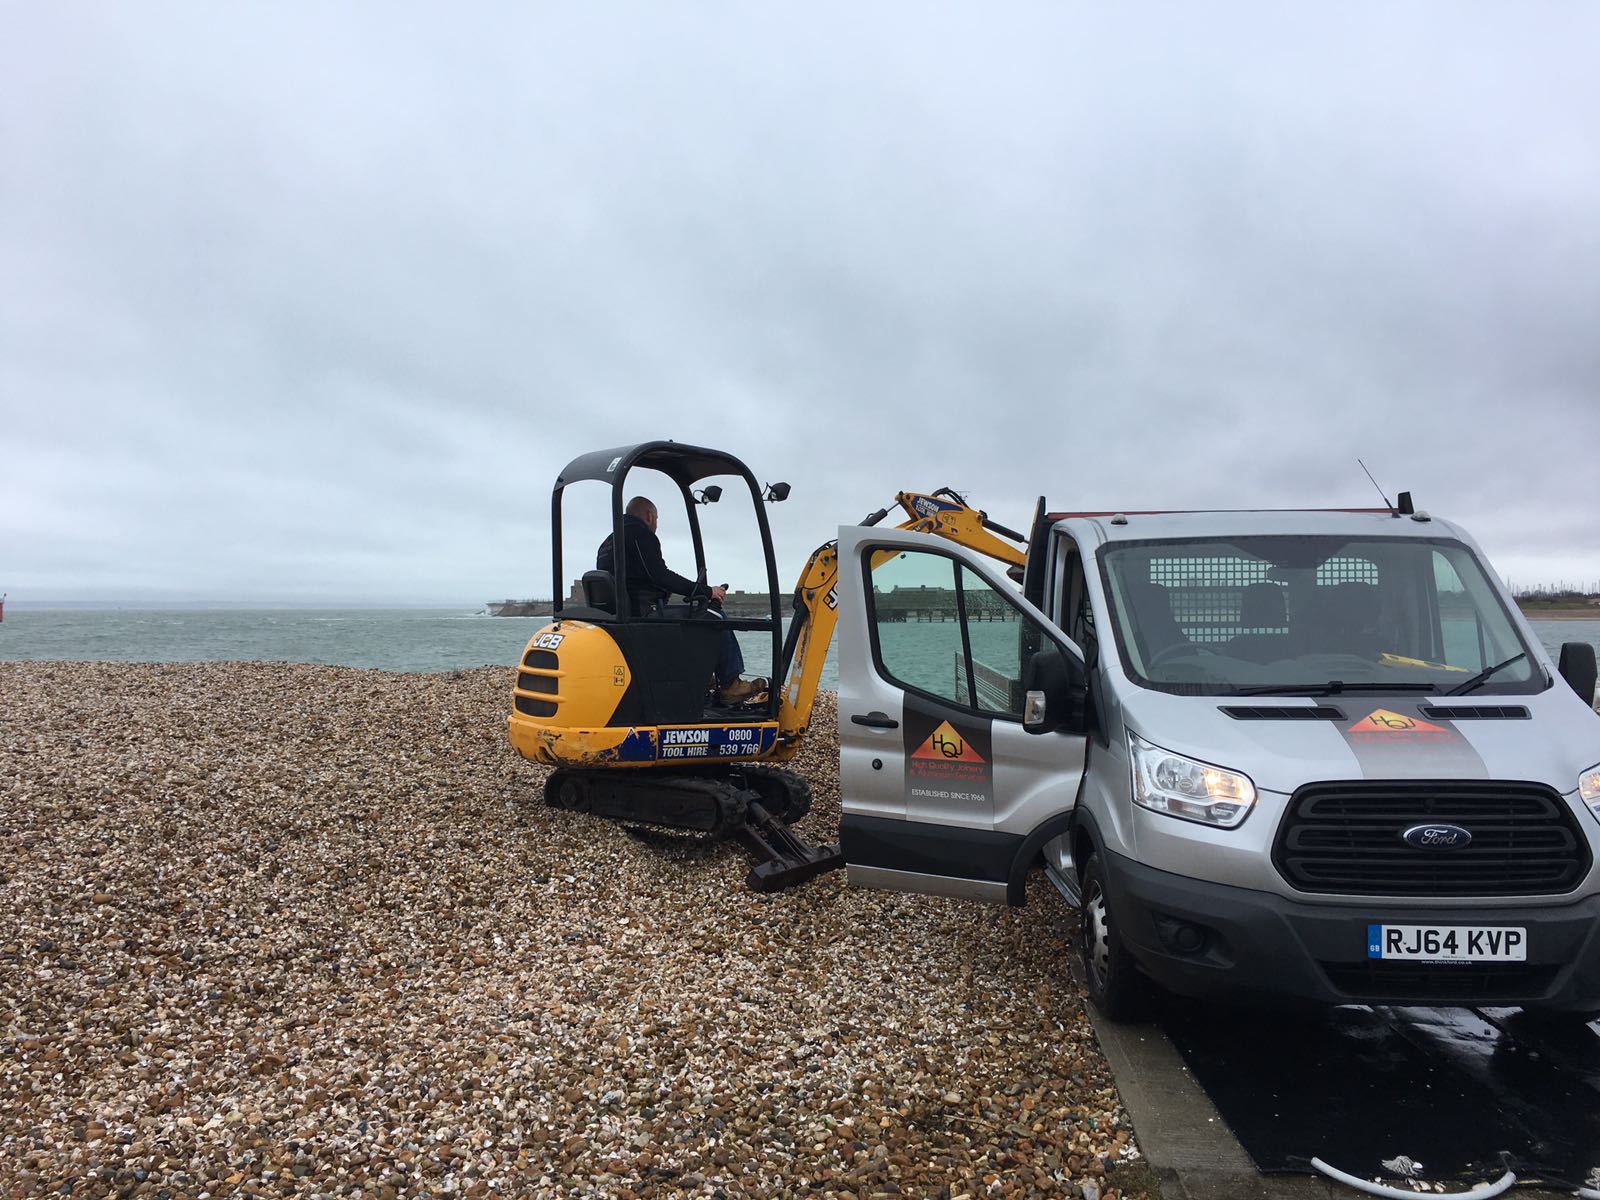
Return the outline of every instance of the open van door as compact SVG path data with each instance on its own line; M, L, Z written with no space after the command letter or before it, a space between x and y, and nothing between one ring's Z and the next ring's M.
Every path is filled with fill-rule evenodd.
M1011 585L995 562L949 541L924 534L846 525L839 531L839 734L842 803L841 844L851 884L1022 903L1022 878L1045 841L1065 830L1079 794L1087 752L1084 660L1079 648Z

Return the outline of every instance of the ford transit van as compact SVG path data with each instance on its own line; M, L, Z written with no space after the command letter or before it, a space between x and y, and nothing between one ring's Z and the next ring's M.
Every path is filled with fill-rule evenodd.
M1593 647L1571 644L1554 665L1470 537L1447 520L1391 510L1046 515L1036 522L1022 590L980 555L924 535L857 527L840 529L839 711L843 850L852 883L1022 904L1027 873L1039 864L1082 913L1082 949L1090 999L1110 1017L1128 1015L1152 982L1184 995L1341 1003L1514 1005L1576 1019L1600 1014L1600 735Z

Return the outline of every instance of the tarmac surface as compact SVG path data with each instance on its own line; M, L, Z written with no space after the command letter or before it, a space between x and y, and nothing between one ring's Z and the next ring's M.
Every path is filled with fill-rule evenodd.
M1497 1181L1508 1168L1517 1175L1516 1197L1571 1196L1579 1188L1600 1188L1600 1025L1545 1028L1512 1009L1405 1009L1350 1007L1298 1018L1214 1008L1162 997L1146 1023L1115 1024L1090 1011L1144 1156L1166 1200L1282 1200L1360 1195L1358 1191L1314 1173L1313 1156L1351 1174L1392 1187L1413 1187L1385 1164L1403 1156L1420 1165L1418 1194L1456 1193Z

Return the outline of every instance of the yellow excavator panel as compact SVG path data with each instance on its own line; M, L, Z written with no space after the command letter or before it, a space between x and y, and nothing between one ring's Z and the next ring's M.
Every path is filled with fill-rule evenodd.
M555 622L538 631L528 643L518 670L509 734L517 751L536 761L561 762L567 759L539 752L567 732L581 730L588 734L586 750L605 750L620 744L628 734L627 728L606 729L633 679L623 652L609 632L595 624L572 620ZM611 747L594 744L596 734L601 742L611 738Z

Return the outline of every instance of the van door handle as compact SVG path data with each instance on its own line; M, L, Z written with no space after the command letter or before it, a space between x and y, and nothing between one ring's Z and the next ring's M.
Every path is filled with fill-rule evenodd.
M858 714L851 716L852 723L863 726L880 729L893 729L898 728L899 722L881 711L875 710L864 715Z

